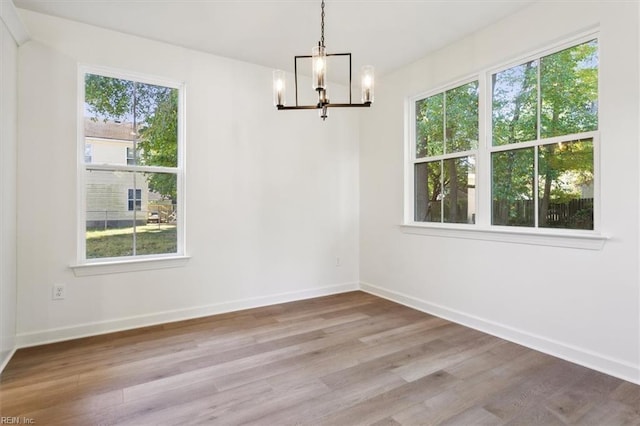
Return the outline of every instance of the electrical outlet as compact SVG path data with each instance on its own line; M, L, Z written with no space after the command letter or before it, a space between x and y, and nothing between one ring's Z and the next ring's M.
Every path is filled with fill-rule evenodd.
M52 299L55 300L60 300L65 299L66 293L66 288L64 284L55 284L53 287L52 295Z

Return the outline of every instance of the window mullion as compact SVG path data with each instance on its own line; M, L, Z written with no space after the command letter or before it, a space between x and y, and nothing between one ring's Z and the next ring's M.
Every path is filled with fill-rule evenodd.
M476 224L483 226L488 226L491 221L491 184L490 149L492 137L491 99L490 74L486 73L483 78L479 78L479 87L478 124L479 122L478 144L476 156L476 181L475 185L476 199Z
M123 172L146 173L164 173L177 174L180 169L173 167L151 166L119 165L121 164L85 164L85 169L89 171L118 171Z
M539 178L538 180L539 172L539 146L534 146L534 167L533 186L534 208L534 227L537 228L539 227Z
M537 83L536 87L537 95L537 125L536 123L537 144L534 148L534 167L533 186L534 208L534 228L539 228L539 178L538 180L539 172L539 145L541 137L541 111L542 107L541 88L541 78L542 58L537 59L538 64L537 69Z
M440 166L440 187L441 191L440 196L440 223L444 223L444 207L445 199L444 176L444 160L439 160Z
M541 90L541 72L542 62L540 57L537 61L538 64L537 69L537 82L536 87L537 95L537 117L536 128L537 126L536 133L538 142L541 138L541 111L542 107Z
M443 156L448 154L447 137L447 91L445 91L442 96L443 98L443 131L442 135L443 139ZM440 223L444 223L444 212L445 198L444 175L444 160L440 160L440 187L441 191L440 198Z

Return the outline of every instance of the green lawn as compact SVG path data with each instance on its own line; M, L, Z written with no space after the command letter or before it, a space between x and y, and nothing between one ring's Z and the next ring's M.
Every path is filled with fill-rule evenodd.
M86 236L86 257L89 259L96 258L133 256L133 228L118 228L105 230L87 231ZM177 252L177 233L175 225L161 224L149 224L142 226L136 226L136 255L141 255L175 253Z

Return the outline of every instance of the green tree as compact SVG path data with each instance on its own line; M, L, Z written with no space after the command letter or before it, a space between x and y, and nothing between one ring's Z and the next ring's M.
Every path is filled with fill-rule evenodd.
M538 125L541 139L597 130L598 72L597 41L591 41L544 57L498 73L493 76L493 146L504 145L537 139ZM582 197L577 185L588 186L593 182L593 146L591 140L542 145L538 149L538 195L539 199L538 222L540 227L551 226L547 220L553 204ZM517 150L493 154L492 186L494 205L494 224L522 223L523 217L516 217L523 211L516 208L517 200L532 200L534 181L530 178L534 160L533 155L517 154Z
M595 42L588 42L542 58L540 75L541 85L540 115L541 121L541 137L551 137L596 130L598 125L597 110L598 91L597 46ZM543 227L549 226L548 215L552 202L562 200L570 191L558 191L563 179L570 171L579 174L581 183L588 186L593 180L593 146L591 141L577 141L560 145L552 144L539 148L539 225ZM574 198L579 198L580 194L576 192ZM568 224L559 224L564 227L572 226ZM558 197L559 193L564 193L564 197Z
M91 74L85 76L85 95L86 109L94 121L102 120L125 121L131 122L133 127L132 138L136 163L140 165L177 167L177 147L178 89ZM150 190L158 193L165 198L177 201L177 186L175 174L150 173L146 175Z
M142 164L149 165L171 167L177 167L178 161L177 143L178 135L178 92L175 88L169 91L159 94L157 98L157 107L140 131L140 137L141 160ZM176 175L164 173L154 173L147 176L150 189L175 202L177 201L177 188Z
M416 102L416 158L435 156L476 149L478 141L478 81L469 83L429 97ZM469 158L464 156L461 157L423 163L416 166L415 173L416 184L415 188L415 221L426 221L467 222L467 211L462 212L461 205L468 207L466 199L463 195L468 189L468 178L471 168ZM441 215L444 208L444 219Z

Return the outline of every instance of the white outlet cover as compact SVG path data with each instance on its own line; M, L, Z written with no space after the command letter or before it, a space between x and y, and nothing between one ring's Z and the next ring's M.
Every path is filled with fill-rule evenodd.
M52 299L55 300L61 300L65 298L66 289L64 284L57 284L53 286L52 295Z

